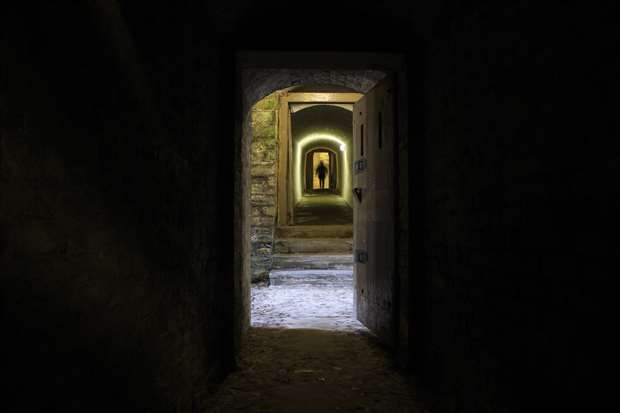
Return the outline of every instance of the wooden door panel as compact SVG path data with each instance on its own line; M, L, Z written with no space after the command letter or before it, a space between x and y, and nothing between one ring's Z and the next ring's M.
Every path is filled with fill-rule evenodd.
M394 132L393 81L389 78L382 81L354 105L354 137L353 141L354 161L354 188L361 190L361 201L354 196L354 255L356 312L359 320L388 344L393 344L395 335L396 315L394 253ZM365 260L359 258L360 254L364 255Z
M366 139L364 131L365 126L366 100L363 98L354 105L353 116L353 219L353 230L354 242L353 246L354 260L354 268L355 286L354 293L357 317L361 322L365 324L365 319L364 315L368 313L368 303L365 296L368 287L367 272L367 266L359 262L361 258L359 254L368 249L367 244L367 198L366 172L360 169L364 164L366 160L363 151L364 147L363 140Z

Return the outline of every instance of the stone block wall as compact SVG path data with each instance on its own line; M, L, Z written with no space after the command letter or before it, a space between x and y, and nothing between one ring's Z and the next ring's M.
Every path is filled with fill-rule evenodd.
M251 179L250 198L250 212L251 276L252 282L267 281L272 263L273 242L276 222L278 153L278 122L279 94L275 92L258 101L251 110L251 119L252 139L250 147L250 175Z

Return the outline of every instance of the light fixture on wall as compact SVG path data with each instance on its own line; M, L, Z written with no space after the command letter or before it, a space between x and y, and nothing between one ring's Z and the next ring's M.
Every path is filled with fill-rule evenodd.
M340 144L339 148L341 152L344 152L346 148L346 145L343 143L344 144Z

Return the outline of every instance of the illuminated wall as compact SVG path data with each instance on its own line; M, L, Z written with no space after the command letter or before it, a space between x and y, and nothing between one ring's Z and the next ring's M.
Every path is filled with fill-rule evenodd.
M303 195L305 187L305 155L314 148L327 148L337 153L337 169L340 192L338 193L352 206L351 144L352 126L352 114L349 110L339 107L321 105L304 109L292 115L292 135L293 141L292 156L293 160L292 193L295 203L299 202Z
M272 265L272 258L273 240L276 218L276 210L277 198L276 194L277 172L277 155L278 151L277 132L279 97L277 92L264 97L253 106L251 112L251 120L252 138L250 146L250 240L251 249L250 258L251 277L252 281L263 281L267 279Z
M303 195L304 189L305 175L304 161L306 153L314 148L321 147L327 147L334 148L340 155L339 163L343 166L340 169L341 173L339 179L341 182L341 191L340 195L351 205L351 167L350 146L345 138L326 134L317 133L305 136L294 143L293 152L293 180L295 203L299 202Z
M312 172L313 176L312 183L312 189L330 189L330 177L333 172L333 165L330 164L329 152L325 151L326 152L321 151L313 153L312 166ZM325 168L324 180L323 187L321 187L318 172L321 162Z

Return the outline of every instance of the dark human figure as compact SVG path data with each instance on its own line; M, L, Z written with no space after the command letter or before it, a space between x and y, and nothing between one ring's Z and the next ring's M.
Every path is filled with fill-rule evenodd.
M320 161L320 163L316 170L316 176L317 174L320 182L320 188L322 189L324 188L325 180L326 176L328 172L328 168L323 164L323 161Z

